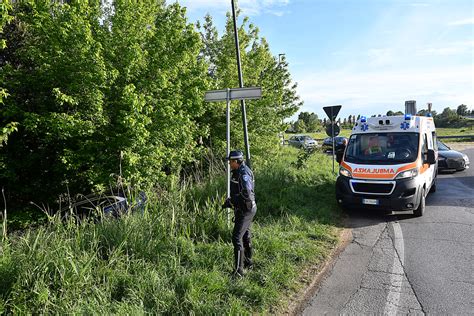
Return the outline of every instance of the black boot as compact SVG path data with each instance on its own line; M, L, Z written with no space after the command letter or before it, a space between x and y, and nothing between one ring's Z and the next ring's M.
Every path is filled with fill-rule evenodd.
M234 267L233 275L237 277L243 277L244 275L243 268L244 250L234 249Z
M249 269L249 270L253 268L252 255L252 248L253 247L249 246L244 249L245 258L244 259L244 268Z

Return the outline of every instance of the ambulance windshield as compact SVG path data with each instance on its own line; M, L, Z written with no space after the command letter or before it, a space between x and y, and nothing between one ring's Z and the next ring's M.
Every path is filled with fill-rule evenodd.
M372 164L397 164L411 162L416 160L418 153L419 133L368 133L366 134L358 134L352 135L349 141L344 160L351 163Z

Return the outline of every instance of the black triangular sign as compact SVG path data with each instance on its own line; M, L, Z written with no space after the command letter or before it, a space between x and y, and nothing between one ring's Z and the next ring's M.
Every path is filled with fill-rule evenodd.
M337 105L335 106L331 106L323 107L324 110L327 115L331 121L334 121L338 114L342 106L341 105Z

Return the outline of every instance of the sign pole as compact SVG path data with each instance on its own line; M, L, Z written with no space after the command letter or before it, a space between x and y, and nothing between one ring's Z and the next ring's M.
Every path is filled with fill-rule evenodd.
M230 121L230 111L231 101L233 100L256 99L260 99L262 95L262 91L261 87L249 87L245 88L229 88L218 90L205 91L204 100L207 102L221 102L226 101L226 147L227 157L229 157L230 151L230 134L231 136L230 128L231 130ZM230 163L227 163L227 198L230 198L230 186L231 172ZM230 221L231 211L228 207L227 214L227 225L230 226ZM247 158L250 163L250 154L248 154ZM246 128L246 124L244 121L244 125Z
M230 90L228 87L226 90L227 94L226 95L226 140L227 146L226 150L227 154L227 158L229 157L230 153ZM230 163L231 162L227 161L227 198L230 198L230 176L231 172L230 167ZM228 207L227 212L227 225L230 226L230 210Z
M333 107L331 107L331 115L332 121L331 119L332 131L332 166L333 173L335 173L335 162L334 164L335 156L335 145L334 128L334 122L335 124L333 117Z
M239 84L240 88L244 87L243 75L242 72L240 55L240 51L238 33L235 8L234 0L231 0L232 11L233 17L233 23L235 42L236 50L237 64L239 80ZM250 149L248 137L247 119L246 114L246 108L244 99L241 100L242 121L243 123L244 139L246 150L246 162L249 168L251 168L251 162Z
M326 128L326 134L332 138L332 159L333 173L335 173L335 162L334 162L336 154L335 151L335 140L336 132L339 136L339 131L340 131L339 127L337 127L337 131L335 131L335 126L336 120L335 120L342 106L341 105L337 105L335 106L331 106L323 107L323 108L325 112L328 116L330 120L331 124L331 128Z

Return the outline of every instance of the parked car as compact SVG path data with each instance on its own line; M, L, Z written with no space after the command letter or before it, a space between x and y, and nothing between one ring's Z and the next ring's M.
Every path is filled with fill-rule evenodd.
M311 148L317 146L318 144L314 139L309 136L305 135L296 135L291 137L288 141L288 144L295 147L300 148Z
M80 219L91 218L99 218L103 216L109 216L117 218L130 211L138 211L143 212L148 199L144 192L139 192L137 196L131 202L122 196L116 195L104 195L100 194L98 195L92 194L84 196L80 195L72 201L70 205L64 206L61 210L61 214L64 219L72 215Z
M469 168L470 162L468 157L466 154L453 150L448 146L441 141L437 140L438 152L438 171L452 171L452 172L465 170L465 169Z
M343 152L348 142L348 138L339 136L340 137L335 137L335 151L338 152ZM331 151L332 153L332 148L333 144L332 141L332 137L327 137L323 142L322 147L325 152L327 151Z

